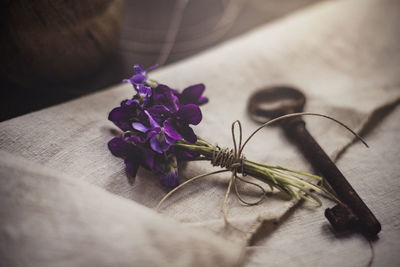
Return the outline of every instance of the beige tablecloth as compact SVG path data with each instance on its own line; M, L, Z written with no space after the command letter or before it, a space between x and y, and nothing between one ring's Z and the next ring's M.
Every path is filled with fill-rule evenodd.
M306 110L326 114L341 120L355 130L361 131L376 110L399 101L400 94L399 11L399 1L354 0L325 2L271 24L184 61L151 73L152 77L161 82L180 89L195 83L205 82L210 102L202 108L204 120L195 130L203 138L213 143L217 142L222 146L231 146L230 125L236 119L243 121L245 137L259 125L250 121L246 112L246 103L250 94L259 88L277 84L290 84L302 89L307 99ZM4 122L0 124L0 149L15 156L44 166L45 172L51 168L52 176L65 175L74 179L74 187L87 187L96 191L104 209L115 209L115 211L102 211L98 221L104 220L110 225L104 233L100 231L94 233L93 245L104 245L106 233L116 225L121 231L129 228L129 219L134 217L140 227L148 222L140 216L119 215L126 219L105 220L105 213L124 213L123 205L142 210L154 207L166 192L155 176L146 171L140 171L133 183L129 183L121 160L112 156L107 149L106 143L112 136L113 124L106 120L108 112L124 98L129 98L133 92L129 85L123 84L80 99ZM202 247L213 248L220 238L200 240L203 233L211 231L230 241L232 248L208 249L204 252L216 257L229 256L228 265L237 260L238 252L247 242L272 229L273 223L280 220L296 202L284 200L275 193L261 205L250 207L244 206L232 195L229 202L229 220L245 233L225 227L221 212L222 201L229 179L227 175L216 175L188 185L169 199L161 210L165 215L174 219L176 223L163 224L158 216L154 215L154 230L158 221L163 226L153 235L164 240L158 242L142 240L150 236L128 241L135 247L143 244L141 248L132 252L146 258L143 252L149 249L155 253L149 261L153 267L161 263L156 258L164 253L168 246L161 246L167 240L172 244L177 244L191 235L190 231L175 231L182 222L196 228L200 236L196 242L202 242ZM27 193L44 191L46 180L38 184L25 181L30 176L27 167L21 174L19 165L12 165L13 160L4 160L2 172L3 187L12 187L11 174L26 177L23 185L5 195L0 208L10 219L1 225L2 229L11 227L16 236L38 246L22 257L33 266L49 265L68 255L78 256L81 249L63 255L65 242L55 245L57 252L46 258L44 252L49 245L45 238L69 237L63 230L61 217L67 216L66 223L77 218L72 215L58 210L58 205L41 205L53 190L51 183L42 198L39 192L35 198L11 207L6 200L18 201L19 196ZM309 167L294 146L286 140L279 129L272 127L260 132L244 152L249 159L308 171ZM347 132L331 122L318 118L306 117L308 128L328 154L334 157L354 138ZM47 220L56 217L61 226L43 237L34 234L38 224L32 224L32 232L24 230L26 226L20 222L32 217ZM198 174L214 170L208 163L190 163L180 173L181 181ZM56 198L61 202L80 201L89 203L87 209L96 217L98 204L89 197L72 192L69 198ZM184 243L189 254L186 261L172 263L183 266L197 262L199 266L211 264L194 252L195 248ZM78 236L80 232L92 232L90 218L82 217L83 228L79 229L68 228ZM17 247L21 241L10 234L8 243ZM103 256L114 255L126 248L121 246ZM359 159L349 157L347 164L357 165ZM131 260L133 265L142 265L133 259L127 257L121 266ZM177 257L186 251L167 251ZM112 199L116 206L105 205L106 199ZM91 264L92 257L82 257L82 261ZM250 191L245 196L250 199L258 197ZM128 200L110 197L110 192ZM10 263L16 265L16 257L10 257ZM164 230L175 234L163 237ZM109 192L93 189L93 185L104 189ZM353 175L359 177L365 175L361 171ZM31 177L37 177L34 166ZM322 215L322 208L314 208ZM27 209L25 205L32 205L33 209ZM57 181L63 183L61 176ZM131 233L127 230L127 239Z

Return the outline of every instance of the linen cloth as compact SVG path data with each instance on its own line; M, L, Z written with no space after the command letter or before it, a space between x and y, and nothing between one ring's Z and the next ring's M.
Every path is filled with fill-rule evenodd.
M5 152L0 151L0 215L1 221L0 266L217 266L233 266L239 263L242 254L240 247L228 244L222 239L205 231L194 231L190 227L180 224L145 207L111 194L84 181L70 177Z
M178 89L200 82L206 83L206 94L211 101L202 108L204 121L195 128L197 134L209 142L231 147L230 125L236 118L243 122L245 137L259 125L250 121L246 111L247 97L258 88L279 84L294 85L305 93L307 100L306 111L319 112L337 118L359 132L373 113L379 108L398 102L400 96L399 83L399 72L400 54L398 50L400 31L398 14L400 10L398 1L355 0L326 2L260 28L250 33L186 60L151 73L152 78ZM112 136L113 125L106 121L108 112L123 99L131 97L133 92L130 86L125 84L80 99L4 122L0 124L0 149L80 180L99 186L110 192L151 208L155 207L167 190L160 185L156 177L142 170L133 181L126 176L122 160L114 157L107 150L106 143ZM169 199L161 211L168 216L187 224L209 229L233 241L240 246L254 239L260 228L273 229L273 223L283 217L297 201L287 201L279 194L273 194L261 205L250 207L243 206L232 194L229 203L229 221L245 233L225 226L221 213L221 206L230 175L216 175L188 185ZM287 141L279 128L272 127L259 132L244 151L247 158L272 165L280 165L307 172L309 167L294 146ZM308 128L329 155L334 157L354 139L349 133L331 122L318 118L305 117ZM208 163L191 163L180 171L181 181L196 175L214 170ZM243 190L246 199L256 199L259 193L246 186Z
M377 238L371 240L374 252L373 266L397 267L400 263L398 255L400 247L400 167L399 163L400 155L400 105L394 108L388 109L385 117L378 117L373 126L364 136L370 147L366 149L361 146L352 146L336 163L358 193L363 199L382 224L382 229ZM344 233L334 233L320 210L302 207L297 209L273 232L254 243L254 247L249 251L251 256L245 266L259 267L267 265L273 267L285 266L289 267L308 266L317 266L326 267L343 266L362 267L367 266L371 256L370 244L364 236L358 234ZM330 207L334 205L325 203Z

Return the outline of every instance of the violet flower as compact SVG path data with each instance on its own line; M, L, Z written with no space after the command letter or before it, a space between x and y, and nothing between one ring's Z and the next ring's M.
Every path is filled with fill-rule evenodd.
M132 128L140 132L144 133L149 140L150 146L155 152L161 153L165 152L169 149L171 145L175 143L175 139L173 139L166 135L164 130L151 116L147 111L143 111L146 116L142 117L141 121L135 122L132 123Z
M151 87L146 86L142 84L139 84L138 87L137 93L133 98L132 100L128 100L127 103L131 104L129 103L135 102L142 108L143 108L147 105L152 94L152 90Z
M188 87L181 92L183 93L179 93L179 92L175 90L174 93L178 98L180 103L183 104L193 104L200 105L204 104L208 102L208 98L203 96L202 95L205 90L205 88L204 84L197 84Z
M199 107L193 104L189 104L180 107L177 111L173 112L163 105L154 106L154 108L150 108L144 112L147 116L140 121L132 123L132 128L146 134L148 138L150 135L150 145L153 150L159 153L162 153L166 151L178 140L183 139L191 143L195 143L198 139L189 124L198 125L203 117L199 108ZM158 122L154 119L150 113L155 114L158 118Z
M170 188L173 188L179 185L178 172L177 168L170 168L169 170L163 173L160 180L163 185Z
M171 154L166 157L165 157L163 161L158 163L156 166L157 166L158 171L156 170L161 176L160 181L164 186L171 188L173 188L179 185L178 172L178 167L177 158L172 154Z
M178 176L178 167L177 158L173 153L166 156L156 153L142 144L133 144L129 142L129 138L115 137L109 141L108 146L112 154L117 157L123 158L127 172L130 176L135 177L140 166L141 166L160 175L160 181L164 186L172 188L176 187L179 183Z
M109 114L108 119L111 121L118 127L123 131L127 131L132 129L131 124L131 120L139 115L141 111L140 107L137 101L128 100L124 100L123 102L122 100L120 107L117 107L112 110Z
M112 154L117 157L123 158L128 174L135 177L140 165L149 170L153 170L154 166L155 152L143 145L137 144L133 144L129 142L122 137L115 137L108 142L108 147Z
M150 68L144 69L143 68L141 65L137 64L138 65L134 65L134 71L135 73L131 78L122 80L125 82L129 82L133 85L134 89L138 91L139 89L139 85L144 84L148 81L147 74L150 71L154 69L158 66L158 64L148 67Z
M149 112L152 117L159 125L163 125L166 136L167 136L174 140L184 139L189 142L192 143L196 142L197 138L189 124L198 125L202 119L202 115L200 109L197 105L193 104L181 105L178 98L175 95L172 89L164 85L160 85L154 89L153 106L148 109Z
M193 159L199 155L197 152L189 151L174 146L179 139L193 144L197 141L197 137L190 125L198 125L203 118L198 104L206 103L207 98L203 97L204 85L200 84L188 87L181 94L165 85L154 83L149 84L147 72L156 66L151 67L145 70L139 65L134 65L135 74L128 80L133 86L137 92L131 99L122 101L120 106L112 110L109 115L109 119L125 133L120 137L114 138L107 144L113 155L124 159L127 171L131 176L135 176L140 166L159 174L161 178L161 183L169 187L174 187L178 185L178 163L183 160Z

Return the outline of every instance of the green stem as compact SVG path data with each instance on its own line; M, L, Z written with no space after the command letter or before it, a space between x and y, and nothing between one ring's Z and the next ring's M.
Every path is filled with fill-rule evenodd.
M323 178L315 175L304 172L292 170L281 166L273 166L262 164L246 159L243 162L243 166L235 170L240 173L243 169L244 174L253 177L266 184L272 189L275 188L282 192L286 193L290 198L301 199L305 199L321 205L320 199L315 195L314 191L317 193L324 194L337 201L337 198L324 188L313 183L314 182L323 180ZM202 156L195 160L207 160L212 161L214 155L220 151L220 148L212 145L205 141L199 139L196 143L192 144L183 141L179 141L174 145L189 151L197 152Z

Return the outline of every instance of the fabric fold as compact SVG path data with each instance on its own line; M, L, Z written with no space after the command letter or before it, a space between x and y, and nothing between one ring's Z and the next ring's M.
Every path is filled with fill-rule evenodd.
M163 216L136 203L116 196L83 181L63 175L58 172L14 156L4 151L0 151L0 229L0 258L3 266L149 266L234 266L240 264L242 253L241 246L231 244L209 232L184 225Z

